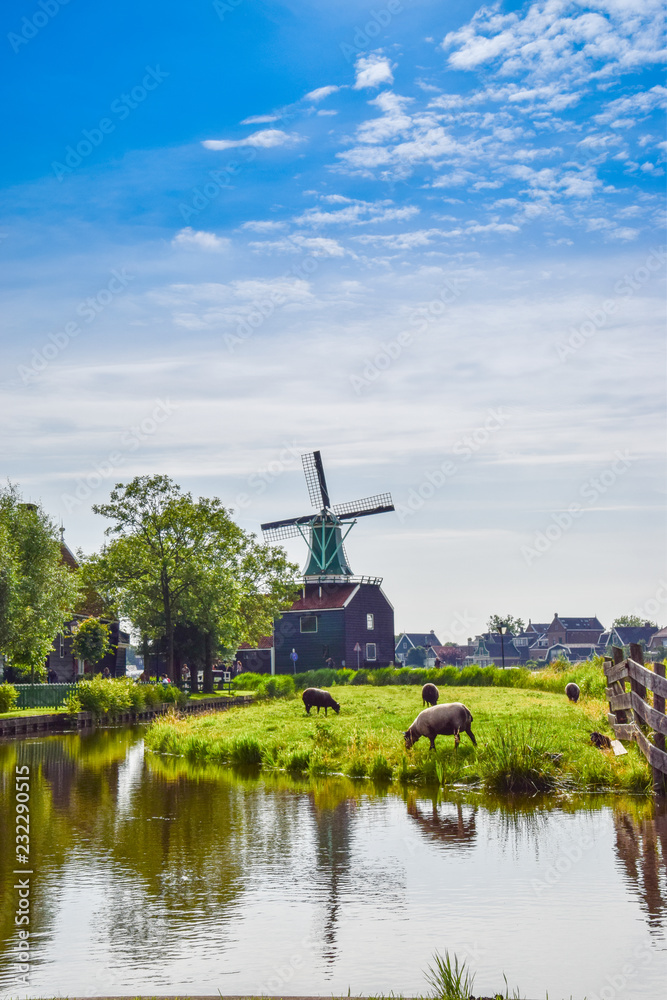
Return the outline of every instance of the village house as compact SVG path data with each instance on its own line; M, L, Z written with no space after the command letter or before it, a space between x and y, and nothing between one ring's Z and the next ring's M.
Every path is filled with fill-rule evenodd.
M409 651L414 648L421 647L427 650L431 647L438 647L442 645L433 630L428 633L402 633L396 637L394 657L396 664L405 665L406 658Z

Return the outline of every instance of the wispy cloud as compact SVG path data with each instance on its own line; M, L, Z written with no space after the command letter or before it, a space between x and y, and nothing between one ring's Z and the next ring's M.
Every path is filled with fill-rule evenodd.
M293 145L303 141L303 137L293 133L287 133L278 129L266 129L254 133L242 139L228 140L205 140L201 143L205 148L217 151L240 147L251 147L259 149L268 149L286 145Z
M318 102L338 91L341 87L334 85L329 85L314 89L306 94L304 99L314 102Z
M190 227L186 227L177 233L172 242L173 246L189 249L200 250L219 253L229 248L231 242L228 238L224 238L217 236L213 233L202 231L195 231Z

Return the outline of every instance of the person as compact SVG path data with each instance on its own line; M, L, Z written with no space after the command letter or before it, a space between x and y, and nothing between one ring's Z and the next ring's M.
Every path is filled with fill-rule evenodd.
M49 668L47 678L48 684L53 684L58 682L58 676L53 668Z
M103 672L103 677L106 679L110 679L111 676L110 671L108 666L105 666Z
M330 655L325 661L325 667L328 669L335 669L335 663L332 657Z
M171 683L171 681L167 674L163 672L163 673L160 678L160 683L166 685L172 684Z
M242 660L238 659L235 666L236 668L236 676L238 676L243 671L243 667Z
M148 682L149 678L146 670L144 669L142 673L139 675L138 680L139 683L144 683Z

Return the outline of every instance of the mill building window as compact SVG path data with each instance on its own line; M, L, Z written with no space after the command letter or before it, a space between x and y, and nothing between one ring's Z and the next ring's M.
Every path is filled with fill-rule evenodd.
M376 643L366 643L366 661L374 661L377 659L376 650Z
M366 617L367 619L367 630L374 630L374 614L369 613Z
M303 616L300 619L300 629L301 633L316 633L318 630L318 621L317 616L313 615Z

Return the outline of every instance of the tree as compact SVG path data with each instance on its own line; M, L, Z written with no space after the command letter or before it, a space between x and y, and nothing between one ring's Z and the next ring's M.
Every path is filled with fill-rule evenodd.
M410 649L407 653L405 663L406 666L410 666L423 667L426 659L426 648L419 646Z
M487 623L487 631L496 633L501 626L506 626L508 631L514 635L516 635L524 631L525 626L523 620L519 618L515 618L509 614L504 616L492 614Z
M657 628L657 624L655 622L644 619L637 615L631 614L618 616L612 623L612 628L619 627L638 627L649 626Z
M29 673L34 681L35 672L43 672L44 663L63 624L69 617L77 599L78 585L76 574L63 564L57 529L40 505L24 503L15 485L11 484L0 490L0 549L2 553L2 567L0 571L0 650L17 673Z
M105 532L113 538L100 553L87 560L86 572L95 590L153 644L165 637L168 676L174 681L175 632L177 624L199 628L205 642L205 689L212 686L212 659L218 646L230 646L247 638L259 638L259 629L270 630L275 615L288 606L295 593L296 566L287 562L284 551L261 545L236 525L218 498L194 500L167 476L137 477L128 485L116 484L108 503L94 506L93 510L115 522Z
M88 662L93 666L103 658L113 648L110 643L110 632L109 627L95 617L91 617L81 622L75 634L72 645L72 654L77 658Z

